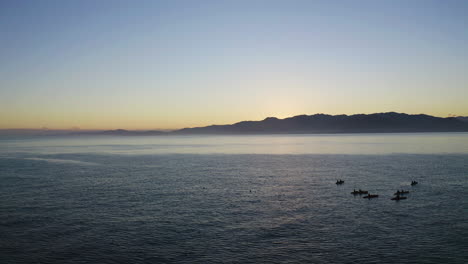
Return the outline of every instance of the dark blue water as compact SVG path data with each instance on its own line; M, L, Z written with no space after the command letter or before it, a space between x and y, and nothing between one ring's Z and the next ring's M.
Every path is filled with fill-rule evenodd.
M96 145L88 146L94 151L85 154L83 144L79 146L80 151L72 151L77 145L67 146L67 151L42 151L47 147L19 141L8 141L8 150L0 154L0 263L349 263L361 261L367 263L465 263L468 259L468 153L398 154L235 154L231 153L205 154L133 153L113 153L96 151ZM379 194L379 198L368 200L349 194L354 188L361 188ZM402 188L409 190L408 199L396 202L390 199L395 191ZM338 177L346 181L339 187L334 183ZM409 186L411 180L419 180L419 185ZM131 144L114 145L131 149ZM25 151L25 145L31 145L31 149Z

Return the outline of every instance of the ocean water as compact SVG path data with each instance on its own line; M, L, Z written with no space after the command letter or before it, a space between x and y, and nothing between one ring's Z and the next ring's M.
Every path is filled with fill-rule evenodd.
M81 137L0 138L0 263L355 263L468 263L468 133L427 133L421 134L296 135L258 136ZM349 194L356 188L365 189L380 196L370 200ZM399 201L389 200L397 189L409 190L408 199ZM335 185L336 178L345 180L344 185ZM420 184L410 187L411 180L417 180Z

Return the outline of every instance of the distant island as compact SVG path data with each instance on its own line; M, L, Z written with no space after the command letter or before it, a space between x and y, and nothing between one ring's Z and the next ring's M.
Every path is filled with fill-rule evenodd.
M0 135L12 135L16 134L33 135L113 135L118 136L163 135L198 135L205 134L209 135L218 134L230 135L249 134L313 134L336 133L394 133L417 132L468 132L468 117L449 117L445 118L432 116L423 114L414 115L392 112L385 113L364 114L348 115L330 115L324 114L306 115L302 115L281 119L274 117L269 117L260 121L244 121L233 124L223 125L214 125L202 127L187 128L170 131L149 130L145 131L126 130L122 129L102 131L77 131L55 130L0 130Z

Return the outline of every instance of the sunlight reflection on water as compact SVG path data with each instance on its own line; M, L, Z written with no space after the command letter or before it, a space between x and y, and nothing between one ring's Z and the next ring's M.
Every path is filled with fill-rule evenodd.
M229 154L379 154L402 153L418 153L422 154L441 153L468 153L468 133L407 133L405 134L346 134L332 135L328 134L318 135L266 135L244 136L138 136L116 137L110 136L88 137L41 137L25 139L0 139L1 152L76 153L90 153L95 152L129 154L168 154L172 153L201 154L220 153Z

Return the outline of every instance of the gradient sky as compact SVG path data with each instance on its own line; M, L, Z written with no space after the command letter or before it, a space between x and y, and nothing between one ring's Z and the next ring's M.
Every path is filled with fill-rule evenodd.
M391 0L347 1L182 1L3 1L0 5L0 128L47 128L64 129L75 127L83 129L165 129L231 123L243 120L259 120L269 116L282 118L295 115L320 113L343 114L386 112L424 113L444 117L452 114L468 116L468 1Z

